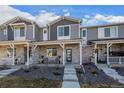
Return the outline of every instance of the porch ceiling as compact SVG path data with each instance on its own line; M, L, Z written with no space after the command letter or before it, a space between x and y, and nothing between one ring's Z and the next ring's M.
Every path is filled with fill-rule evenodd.
M51 45L62 44L62 43L66 44L70 44L81 43L83 41L80 39L77 39L73 40L61 40L51 41L47 41L37 42L33 42L33 44L38 45Z
M27 40L29 41L0 41L0 45L8 45L13 44L17 45L30 43L32 41Z

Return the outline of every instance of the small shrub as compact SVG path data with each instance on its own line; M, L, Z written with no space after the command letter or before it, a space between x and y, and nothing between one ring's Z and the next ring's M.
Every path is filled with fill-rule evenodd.
M3 64L2 68L3 67L4 68L8 68L7 64Z
M58 67L57 65L56 70L59 70L59 66Z
M98 75L98 72L95 70L94 70L90 72L94 75Z
M62 74L58 72L53 72L53 74L57 76Z
M77 72L80 74L83 74L83 71L81 69Z
M23 68L24 72L27 73L31 72L31 68Z

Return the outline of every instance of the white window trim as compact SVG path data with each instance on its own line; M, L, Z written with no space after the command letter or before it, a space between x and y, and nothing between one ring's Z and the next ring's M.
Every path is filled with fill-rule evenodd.
M102 39L111 38L118 38L118 26L110 26L106 27L99 27L104 29L104 37L100 38L100 39L104 38ZM110 32L110 37L105 37L105 28L110 28L111 29L112 27L116 27L117 30L116 31L117 35L116 33L116 36L111 36L111 30ZM98 33L100 33L99 30Z
M89 36L87 35L87 28L84 28L80 30L80 33L81 33L81 31L86 30L86 37L81 37L81 34L80 34L80 37L82 39L82 43L83 45L87 45L87 36ZM83 40L85 42L85 44L83 44ZM84 40L85 40L85 41Z
M62 26L57 26L57 36L57 40L68 39L72 38L71 37L71 25L60 25ZM65 26L69 26L69 36L59 36L59 32L58 31L59 31L59 27L67 27Z
M80 32L81 34L81 31L86 30L86 39L87 37L87 28L84 28L80 30ZM81 35L80 36L82 39Z
M24 36L22 37L15 37L15 27L17 27L16 25L14 28L14 40L16 41L21 40L25 40L26 38L26 28L27 30L26 26L21 26L19 27L24 27L25 28L24 32Z
M43 39L45 42L46 40L44 40L44 32L46 29L47 33L47 39L48 41L48 29L47 28L43 28Z
M47 48L47 57L57 57L59 55L55 56L49 56L48 53L48 49L53 49L55 47L51 48ZM58 51L57 47L56 50Z

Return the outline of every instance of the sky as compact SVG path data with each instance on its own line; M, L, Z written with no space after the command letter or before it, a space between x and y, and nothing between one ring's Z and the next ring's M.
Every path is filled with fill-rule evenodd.
M1 24L17 16L25 17L26 18L36 21L39 26L44 26L51 21L52 21L60 17L61 16L68 16L80 19L81 21L82 19L82 24L83 26L96 25L100 24L111 23L124 22L124 14L123 9L124 11L124 6L111 6L93 5L88 5L90 6L84 5L71 5L61 6L53 5L55 6L43 5L37 5L31 6L27 5L23 6L24 5L19 5L5 6L1 5L0 8L0 24Z

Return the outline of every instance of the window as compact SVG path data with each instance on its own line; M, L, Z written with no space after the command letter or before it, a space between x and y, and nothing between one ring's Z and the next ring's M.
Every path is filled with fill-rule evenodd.
M80 35L82 37L86 37L86 30L81 30Z
M104 29L105 33L105 37L110 37L110 28L106 28Z
M7 29L4 29L4 35L7 35Z
M117 37L117 27L115 26L110 27L104 28L104 37Z
M23 27L15 27L15 31L14 29L15 33L15 37L24 37L25 35L25 28Z
M20 27L20 37L24 37L24 36L25 32L24 34L25 28L24 27Z
M58 28L58 36L69 36L69 29L70 31L69 26L61 26L59 27Z
M13 49L11 48L7 48L7 55L8 57L12 57L13 55ZM15 57L16 55L16 48L14 48L15 49L14 52Z
M47 54L49 57L56 56L57 56L57 48L48 48L47 50Z

